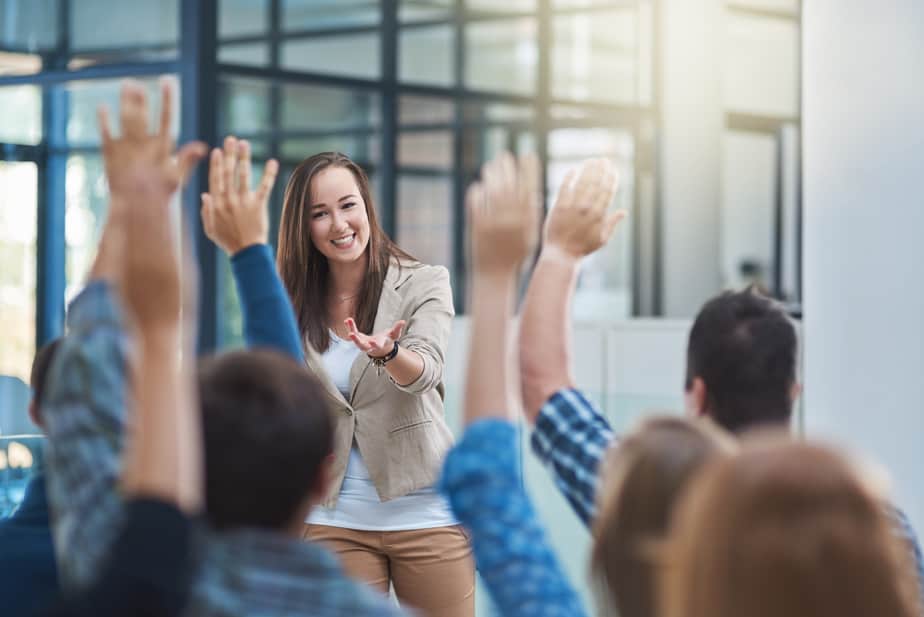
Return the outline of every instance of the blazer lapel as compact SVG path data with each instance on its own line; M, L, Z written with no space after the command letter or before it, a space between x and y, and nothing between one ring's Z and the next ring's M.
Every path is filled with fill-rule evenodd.
M320 355L309 345L307 345L305 359L306 363L312 372L319 380L327 393L335 403L342 404L348 404L348 402L333 382L325 369Z

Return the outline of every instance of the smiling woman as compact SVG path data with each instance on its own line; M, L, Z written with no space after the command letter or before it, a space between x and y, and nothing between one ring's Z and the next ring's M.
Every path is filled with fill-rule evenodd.
M324 383L337 427L330 485L323 508L316 508L308 520L304 537L325 543L338 554L349 573L386 592L392 584L400 601L427 614L468 617L474 614L474 568L467 538L434 486L443 458L453 439L444 419L442 372L453 313L452 296L447 269L420 263L396 245L379 226L366 173L354 162L341 153L326 152L307 158L294 171L287 184L279 232L277 267L293 303L308 365Z

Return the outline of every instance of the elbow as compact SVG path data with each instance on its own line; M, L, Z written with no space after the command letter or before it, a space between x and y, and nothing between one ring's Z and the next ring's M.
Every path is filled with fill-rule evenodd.
M399 389L407 393L419 396L438 388L442 382L443 374L443 363L442 358L435 354L431 350L424 347L413 345L408 345L407 349L416 353L420 358L422 362L422 368L420 374L413 381L408 384L399 384L392 380Z

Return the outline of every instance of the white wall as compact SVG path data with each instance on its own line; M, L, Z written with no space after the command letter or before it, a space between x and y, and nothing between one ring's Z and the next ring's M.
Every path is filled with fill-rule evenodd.
M924 531L924 241L924 36L924 4L919 0L896 0L886 3L875 0L816 0L804 3L804 243L806 428L811 435L839 439L882 462L892 474L897 504L907 511L919 531Z

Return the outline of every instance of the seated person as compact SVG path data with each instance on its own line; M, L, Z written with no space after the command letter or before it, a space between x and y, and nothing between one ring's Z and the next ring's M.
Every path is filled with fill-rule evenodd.
M764 437L757 443L743 445L740 455L711 463L695 481L679 505L668 558L663 615L667 617L830 617L868 617L872 616L913 617L919 614L915 576L907 561L909 554L892 533L890 521L881 506L885 499L859 477L856 465L829 449L814 444Z
M196 530L196 555L187 614L260 615L304 614L323 615L402 615L384 598L345 576L334 558L323 549L300 540L303 518L325 490L325 465L333 437L320 385L297 362L273 352L234 352L207 361L199 371L198 382L205 462L205 526ZM165 85L160 129L154 136L147 133L147 100L140 86L124 85L121 96L122 136L111 137L102 114L103 152L111 195L110 215L88 286L73 300L68 315L68 335L52 368L45 415L49 440L49 493L63 584L83 589L99 578L125 514L125 501L117 489L128 422L125 411L128 346L115 290L126 283L118 278L118 265L128 251L120 226L141 208L151 208L167 219L169 200L205 149L196 144L185 146L174 156L169 130L171 114L169 88ZM296 329L290 310L288 327Z
M617 441L607 420L576 386L571 370L570 307L581 259L605 245L623 212L607 213L606 208L588 209L585 205L601 192L609 195L606 205L611 201L615 177L608 163L584 164L576 180L577 189L569 188L569 177L545 226L545 240L524 300L519 343L520 373L525 415L535 428L530 441L534 454L552 470L556 483L582 521L590 527L597 513L596 494L602 461L609 446ZM687 374L684 397L688 415L707 418L734 435L764 424L788 428L800 387L797 381L797 334L781 305L751 290L722 293L705 304L694 321L687 348ZM907 547L915 566L924 599L924 565L915 535L903 514L888 503L883 505L894 532Z
M26 487L24 499L14 513L9 517L0 521L0 595L4 599L4 608L12 615L31 614L47 605L57 595L58 583L46 493L43 462L38 460ZM56 339L42 347L35 355L30 376L30 383L33 395L29 405L29 415L35 425L42 427L42 409L48 370L60 340Z

